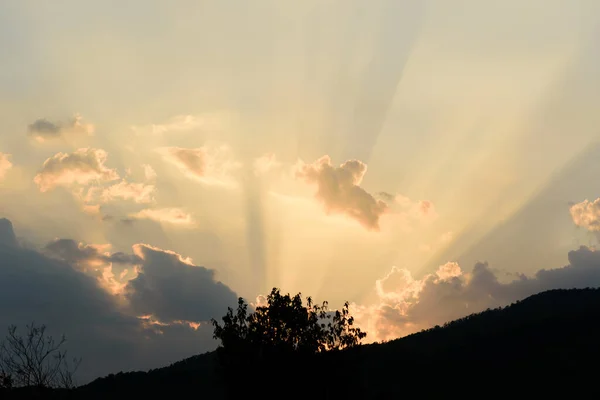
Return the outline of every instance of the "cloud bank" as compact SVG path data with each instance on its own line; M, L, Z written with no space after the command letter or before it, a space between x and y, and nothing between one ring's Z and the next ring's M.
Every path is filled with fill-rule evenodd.
M429 274L420 279L415 279L408 270L394 267L387 275L375 283L375 290L379 302L371 305L352 304L359 324L369 332L369 340L389 340L435 326L483 310L507 305L542 291L560 288L580 288L600 286L600 253L594 249L583 246L568 253L569 264L561 268L540 270L531 277L519 273L514 281L502 283L487 263L477 263L471 272L464 272L457 263L448 263L439 267L435 273Z
M46 324L53 335L67 334L69 354L84 358L78 374L79 383L84 383L98 376L122 370L155 368L216 347L208 319L224 315L227 306L235 306L236 294L225 285L216 281L213 271L197 266L175 253L145 245L135 245L133 255L108 251L109 246L84 244L68 239L57 239L48 244L41 252L24 248L18 244L10 220L0 219L0 331L5 331L9 323L23 326L33 320ZM101 285L96 272L85 268L92 266L107 268L118 265L136 269L126 286L126 296L114 294Z

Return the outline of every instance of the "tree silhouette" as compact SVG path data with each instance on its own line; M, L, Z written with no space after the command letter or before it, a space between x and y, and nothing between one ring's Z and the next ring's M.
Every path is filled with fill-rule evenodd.
M349 302L345 303L341 310L329 310L327 301L316 305L309 296L304 305L300 292L293 297L288 294L283 295L278 288L273 288L266 300L266 305L257 306L253 313L248 313L248 305L242 298L238 298L238 307L235 312L231 307L223 318L223 325L213 319L214 337L222 342L218 351L225 375L233 380L227 385L233 389L229 396L248 395L250 389L262 376L266 375L282 384L302 390L305 382L297 379L308 365L313 365L312 360L321 353L346 349L359 345L366 334L354 325L354 319L349 312Z
M55 341L53 337L47 334L45 325L38 326L33 323L26 326L26 335L20 335L16 326L10 326L6 337L0 344L0 386L9 389L18 387L63 388L69 389L74 387L73 376L80 363L81 359L74 359L72 366L68 363L66 350L61 350L67 338L63 335L59 341Z
M236 313L231 307L223 318L223 327L213 318L214 338L220 340L223 349L238 351L247 347L263 351L314 353L330 350L340 350L358 345L367 334L354 325L354 319L349 312L349 302L345 303L341 310L329 311L327 301L318 306L309 296L305 307L300 293L292 297L288 294L282 295L279 289L273 288L271 292L267 297L267 304L256 308L255 312L248 314L248 304L241 298L238 299L238 307Z

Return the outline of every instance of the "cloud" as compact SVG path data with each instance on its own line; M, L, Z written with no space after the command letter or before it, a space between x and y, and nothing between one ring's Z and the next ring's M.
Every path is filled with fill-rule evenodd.
M156 179L157 175L157 174L153 168L149 165L148 164L144 164L143 166L145 179L148 181L153 181Z
M139 265L142 261L139 257L133 254L127 254L120 252L112 253L108 252L110 245L99 245L79 243L71 239L56 239L46 245L43 251L49 257L65 261L78 270L96 278L99 285L111 294L121 294L126 284L114 275L113 268L113 264L128 265Z
M183 210L178 208L162 208L158 209L144 209L136 213L129 214L129 217L133 219L147 219L159 222L165 222L180 225L192 225L194 222L193 218L190 214Z
M95 182L104 182L116 180L119 176L116 171L105 166L108 154L104 150L91 148L81 148L72 153L64 153L60 152L49 158L45 161L39 173L35 176L34 181L38 186L41 192L45 192L55 188L57 186L63 186L68 187L76 184L85 185Z
M437 218L437 214L435 207L431 201L425 200L414 201L407 197L402 195L393 195L385 192L381 192L376 195L385 201L389 208L389 212L399 214L418 220L431 220Z
M379 230L379 219L388 209L386 202L378 199L359 186L367 170L367 165L358 160L349 160L337 167L332 165L330 156L324 156L310 165L300 161L295 174L309 183L317 185L316 198L321 201L327 213L341 213L353 218L366 228L370 230Z
M91 215L99 215L100 213L100 205L98 204L84 204L82 207L82 209L86 214Z
M231 172L241 167L240 163L234 161L230 149L226 146L210 147L209 145L197 148L164 147L157 150L162 155L164 159L177 167L188 177L208 185L212 185L231 186L235 185L235 181L231 175Z
M107 251L111 245L100 245L86 244L70 239L55 239L46 245L44 249L46 254L51 257L61 259L72 264L82 264L87 265L99 263L106 264L111 263L128 264L135 265L140 264L143 260L138 256L132 253L131 255L120 252L111 253Z
M15 235L9 220L0 220L0 332L5 332L9 323L22 327L33 321L46 324L51 335L58 336L66 333L69 354L82 357L83 361L76 376L78 383L85 383L96 377L123 370L145 370L162 366L189 356L214 349L217 343L212 339L212 329L207 318L223 316L227 309L218 307L237 296L224 285L214 282L212 271L194 266L199 271L181 272L186 260L172 252L137 245L138 254L108 253L108 246L86 245L67 239L59 239L52 242L41 252L20 247L14 239ZM139 315L121 302L120 298L102 286L100 280L92 274L82 272L77 265L97 262L141 264L139 279L128 288L136 308L142 307L148 314ZM185 290L168 300L168 305L154 308L136 303L141 298L156 298L161 295L170 296L168 290L172 290L180 279L184 279ZM188 316L201 319L187 321L180 318L171 322L159 319L154 313L171 317ZM181 303L185 313L171 313L169 308ZM113 278L118 281L126 276L120 273ZM103 269L102 274L110 274L113 270Z
M74 136L89 136L93 135L95 129L93 124L85 123L83 122L83 118L77 113L72 119L66 122L53 122L44 118L36 120L28 126L28 133L37 140L42 142L48 140L56 139L62 137L71 135Z
M4 332L8 324L15 324L22 327L33 320L46 324L54 335L67 334L69 354L82 356L85 362L81 365L83 378L91 379L95 374L108 372L119 364L119 368L136 365L126 361L135 357L135 337L140 338L141 327L136 320L120 313L112 297L98 286L95 279L75 270L65 263L48 258L38 252L21 248L17 246L0 246L0 313L3 317L0 323L0 332ZM105 354L109 349L116 351L109 358ZM7 235L5 226L0 236Z
M263 175L267 173L281 165L281 164L273 153L269 153L255 159L253 163L254 174L257 176Z
M123 180L120 182L103 189L102 196L103 201L108 202L116 199L131 200L137 203L150 203L154 201L153 195L156 190L155 186L142 183L133 183Z
M213 317L221 315L227 308L236 304L237 295L222 283L215 280L214 271L195 265L189 260L172 251L167 251L143 244L135 244L134 253L143 260L136 278L129 281L125 289L125 296L129 301L132 308L137 315L152 314L160 320L170 322L178 320L195 321L206 321Z
M375 195L378 199L379 198L385 202L388 203L395 201L397 196L394 195L387 192L379 192Z
M138 126L138 125L131 126L132 131L138 135L160 135L172 133L178 133L190 131L197 129L210 130L217 130L223 127L225 120L221 115L216 114L212 115L204 115L200 116L188 115L178 115L171 118L163 123Z
M169 132L178 132L190 130L202 126L202 121L198 118L191 115L181 115L170 118L170 120L162 124L152 124L145 126L133 126L131 127L133 131L139 134L144 133L150 133L154 135L159 135Z
M0 153L0 180L4 179L7 173L13 166L12 162L10 160L11 155L3 153Z
M577 226L582 227L592 232L600 232L600 198L599 198L591 202L587 199L582 202L575 204L570 207L570 213L573 221Z
M370 340L383 340L392 339L491 308L504 306L533 294L552 289L596 287L600 286L600 253L591 248L583 247L568 253L569 264L561 268L539 270L532 278L519 273L516 280L506 283L501 282L487 263L477 263L470 273L465 273L457 263L447 263L439 267L437 271L426 275L420 279L415 279L408 270L394 267L386 276L375 282L375 291L379 302L371 305L353 305L358 324L369 332Z

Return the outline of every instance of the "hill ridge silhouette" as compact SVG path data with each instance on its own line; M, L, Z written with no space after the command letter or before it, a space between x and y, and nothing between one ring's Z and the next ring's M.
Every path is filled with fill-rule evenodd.
M323 383L315 386L314 398L390 398L420 391L413 385L417 382L437 382L426 387L428 395L447 393L445 385L455 385L459 382L471 382L478 387L494 387L494 393L529 390L537 394L550 393L568 389L572 395L574 390L599 391L592 383L597 370L594 362L600 354L600 289L556 289L539 293L507 306L476 313L426 330L384 343L367 344L351 350L317 355L314 361L314 371L326 372L332 385L337 380L347 380L347 388L337 388L333 396ZM188 358L164 367L144 372L120 373L99 378L77 390L85 398L100 398L131 395L154 394L200 393L209 398L226 398L218 368L217 352L209 352ZM265 377L263 393L267 398L281 398L274 393L268 394L269 380ZM293 388L288 388L291 394L282 397L289 398L294 396ZM411 385L399 385L400 377Z

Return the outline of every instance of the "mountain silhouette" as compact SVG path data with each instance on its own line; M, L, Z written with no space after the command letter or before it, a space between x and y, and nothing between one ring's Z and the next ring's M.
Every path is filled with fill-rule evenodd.
M346 351L318 354L302 367L303 372L284 387L266 374L247 389L248 397L258 395L264 398L329 398L384 399L415 395L425 398L433 396L494 397L500 396L545 395L577 397L577 393L596 394L600 392L597 382L600 350L600 289L548 290L506 307L474 314L409 336L385 343L365 345ZM142 372L119 373L98 379L77 389L78 398L127 398L145 396L181 396L192 393L201 398L227 398L216 351L186 359L163 368Z

